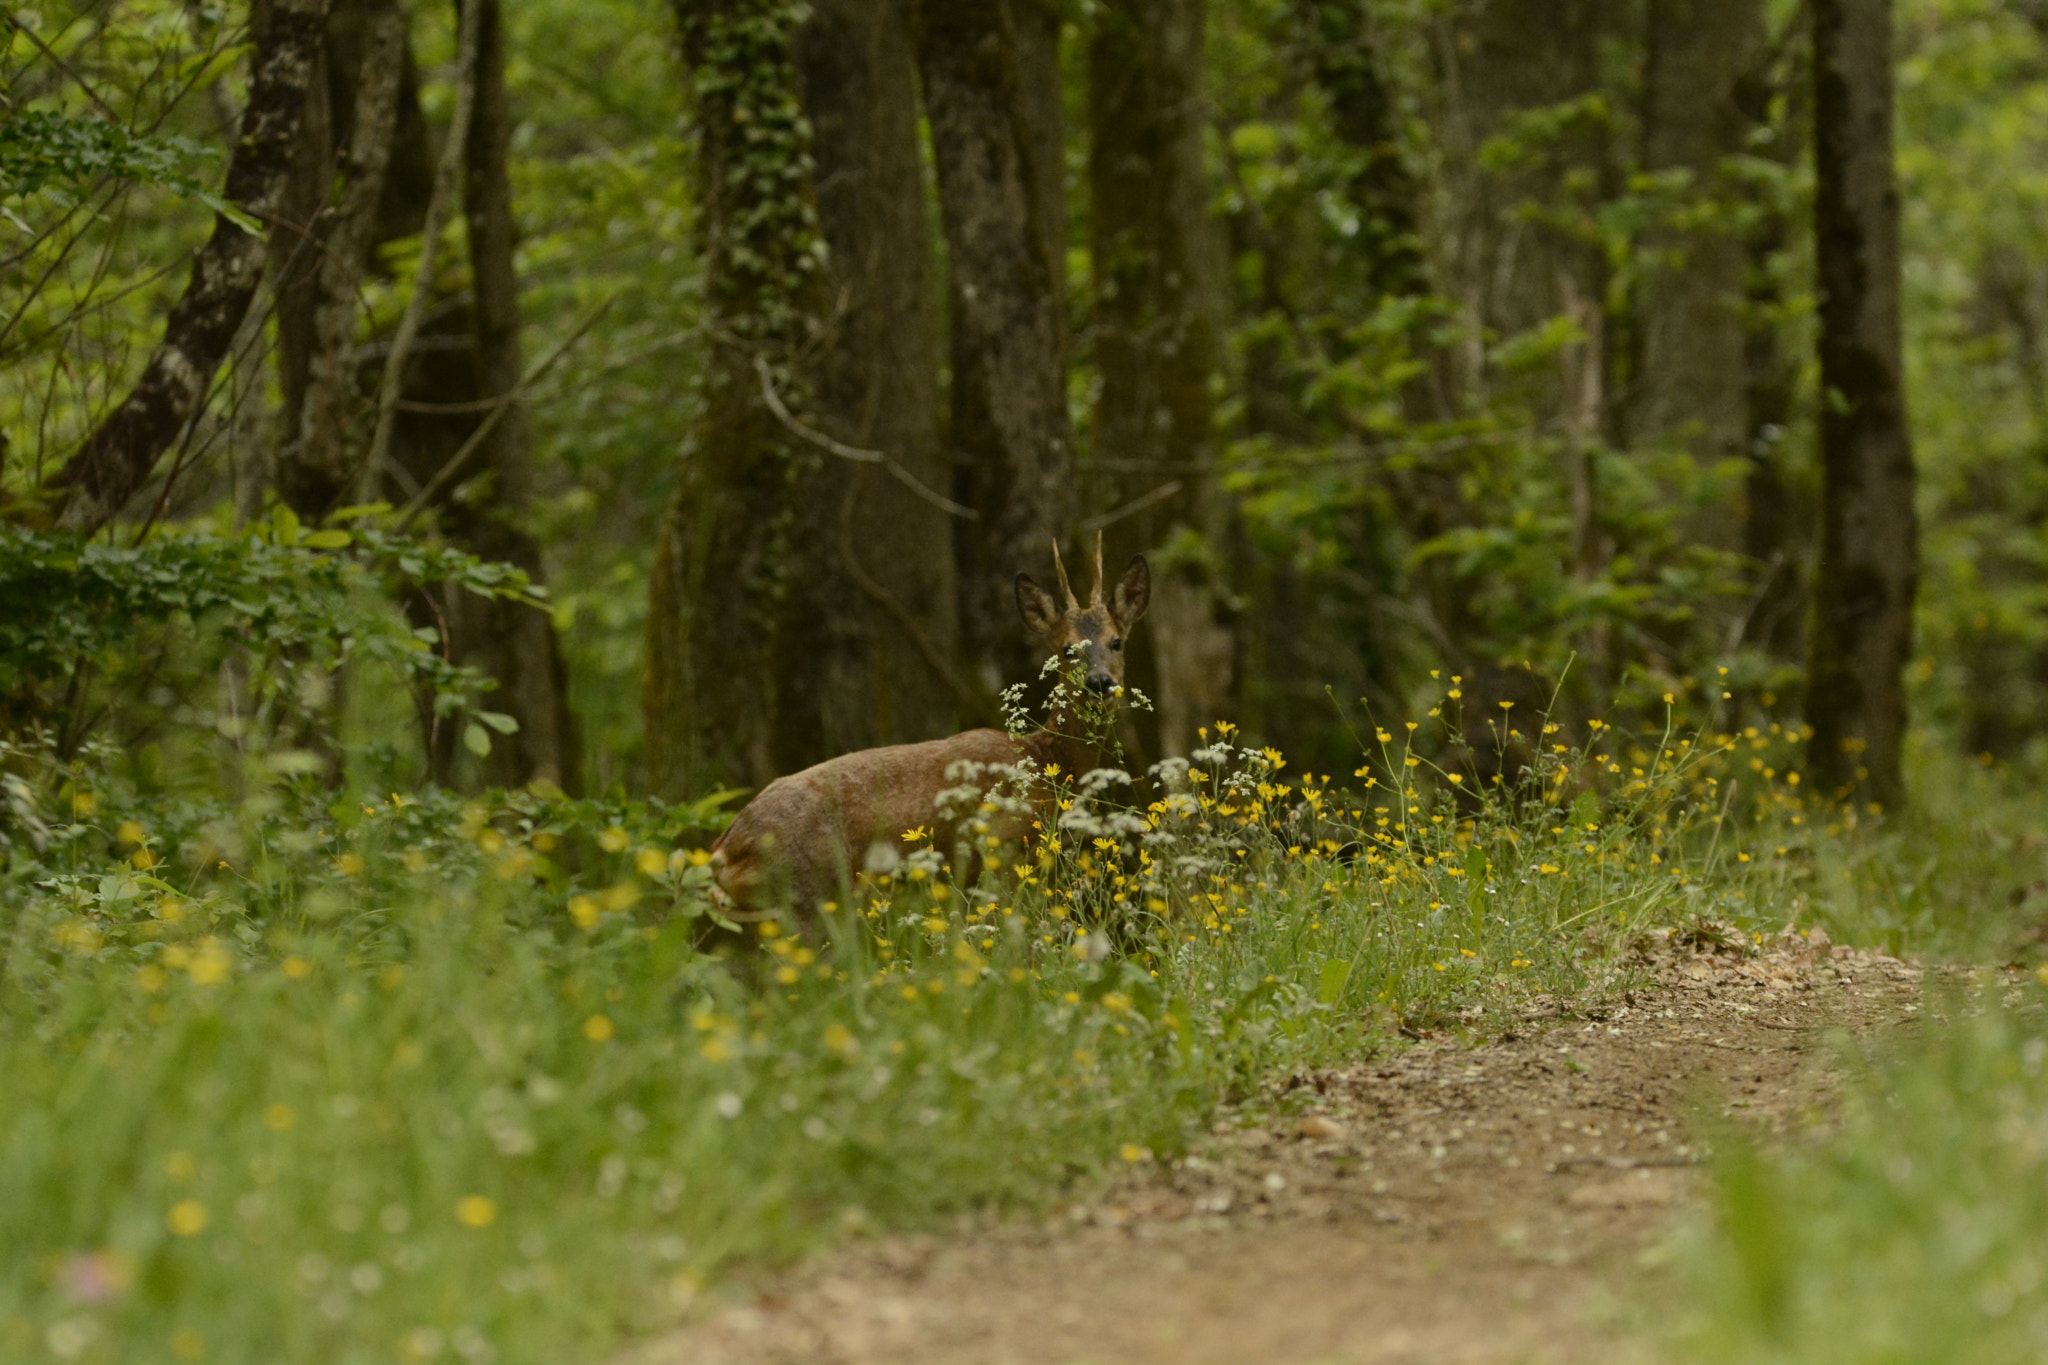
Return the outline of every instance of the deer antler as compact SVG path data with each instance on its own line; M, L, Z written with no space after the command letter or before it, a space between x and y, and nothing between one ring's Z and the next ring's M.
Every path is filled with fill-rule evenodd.
M1066 609L1070 611L1079 610L1079 603L1070 585L1061 555L1058 543L1056 539L1053 543L1053 551L1059 584L1065 599Z
M1103 591L1104 584L1103 563L1103 532L1098 530L1094 553L1094 585L1089 606L1100 606L1104 604Z

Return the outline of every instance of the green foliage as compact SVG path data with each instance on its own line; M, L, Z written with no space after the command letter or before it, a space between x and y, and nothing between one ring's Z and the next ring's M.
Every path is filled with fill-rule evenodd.
M76 117L49 110L14 111L0 127L0 199L25 199L48 189L56 203L66 208L83 201L98 182L109 179L167 186L220 212L242 217L225 200L198 179L192 168L213 157L213 151L185 138L154 138L139 136L100 117ZM10 209L9 216L27 231Z
M245 696L229 699L212 719L239 740L286 734L319 717L328 694L327 675L354 661L378 666L431 694L437 715L469 713L488 680L448 662L436 648L437 632L407 627L386 605L390 594L409 585L450 581L478 594L538 602L521 571L367 527L304 532L287 508L242 535L170 534L127 548L0 526L0 719L14 734L37 733L65 760L111 718L124 741L163 722L191 726L190 694L231 655L245 680Z
M1595 412L1559 417L1560 392L1586 364L1605 365L1616 395L1628 386L1626 328L1645 288L1685 263L1655 235L1675 228L1730 233L1788 192L1758 168L1755 204L1677 174L1629 174L1639 139L1631 71L1604 71L1602 89L1512 115L1467 168L1446 167L1425 122L1431 43L1448 39L1431 7L1377 6L1368 58L1391 93L1387 121L1403 138L1394 148L1349 146L1340 136L1327 81L1309 81L1323 42L1295 6L1250 4L1217 14L1211 60L1222 128L1220 213L1232 230L1236 332L1221 470L1249 544L1247 599L1285 605L1248 696L1247 722L1307 753L1336 753L1343 739L1315 695L1331 684L1387 709L1410 703L1430 666L1447 662L1478 679L1528 667L1566 687L1566 705L1583 715L1611 698L1647 717L1663 694L1731 676L1749 702L1790 690L1797 671L1739 638L1756 567L1699 530L1740 495L1741 462L1695 456L1681 439L1627 441L1618 430L1624 400L1610 395ZM1484 332L1468 301L1385 292L1366 224L1382 192L1360 176L1389 157L1448 182L1476 172L1528 228L1582 246L1605 262L1606 297L1585 300L1590 316L1554 315L1510 336ZM1448 201L1416 205L1442 256L1463 232ZM1606 338L1596 349L1587 330L1598 320ZM1438 186L1436 201L1474 191Z
M13 845L0 880L0 1058L14 1103L0 1110L0 1215L17 1234L0 1248L0 1341L93 1362L203 1353L210 1360L424 1358L449 1348L510 1363L559 1359L668 1321L715 1275L865 1228L917 1226L949 1212L1032 1207L1116 1164L1170 1160L1224 1094L1427 1027L1483 1036L1536 994L1590 1002L1627 987L1636 932L1739 905L1741 878L1712 876L1710 754L1651 736L1638 774L1561 799L1589 754L1555 754L1494 796L1474 795L1388 735L1368 770L1389 774L1347 794L1325 777L1284 778L1285 759L1218 738L1185 774L1185 794L1133 812L1097 776L1068 792L1056 839L995 856L979 884L949 882L940 849L919 848L838 916L831 946L764 927L735 969L698 953L708 838L730 793L691 809L540 797L371 796L251 761L236 800L141 790L114 771L49 774L31 794L43 837Z
M0 81L8 99L0 120L0 388L0 510L33 503L39 487L133 381L161 333L163 320L189 276L187 262L226 206L218 195L229 139L207 96L233 77L246 40L246 7L131 0L85 9L64 0L25 0L0 30Z
M2041 279L2048 276L2048 183L2038 171L2044 153L2042 64L2048 57L2039 23L2025 8L1956 0L1917 0L1899 13L1899 164L1908 264L1905 276L1908 374L1922 482L1921 508L1925 533L1917 678L1921 715L1970 753L2039 758L2048 608L2041 589L2048 548L2042 537L2048 377L2039 343Z

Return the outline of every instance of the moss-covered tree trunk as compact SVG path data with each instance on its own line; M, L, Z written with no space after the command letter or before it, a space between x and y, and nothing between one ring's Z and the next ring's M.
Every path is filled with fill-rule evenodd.
M1744 461L1742 549L1754 562L1755 586L1749 613L1736 636L1738 643L1754 643L1790 664L1804 661L1807 587L1815 525L1810 496L1788 472L1788 445L1800 383L1801 360L1784 333L1788 301L1782 261L1801 232L1787 195L1768 177L1758 177L1747 191L1749 222L1741 237L1744 254ZM1765 53L1739 83L1737 99L1751 128L1772 127L1773 137L1761 153L1789 173L1805 156L1810 109L1803 61ZM1778 110L1780 92L1790 96Z
M1448 154L1446 189L1457 219L1452 239L1445 244L1446 281L1475 325L1464 377L1477 386L1485 382L1481 327L1505 336L1564 313L1584 314L1603 300L1599 249L1528 208L1584 198L1601 177L1601 144L1595 111L1579 101L1598 89L1598 41L1618 14L1592 0L1489 0L1454 11L1443 46L1448 64L1445 104L1439 130ZM1514 147L1515 155L1488 159L1480 153L1495 138ZM1568 376L1561 381L1557 404L1573 403L1575 385ZM1546 109L1564 117L1522 122L1516 116Z
M1812 0L1816 262L1820 301L1822 505L1807 704L1810 775L1823 795L1857 794L1891 806L1902 799L1901 750L1907 719L1903 673L1910 653L1918 562L1914 464L1906 420L1901 354L1899 201L1893 153L1891 0Z
M1091 253L1094 277L1095 353L1102 385L1095 413L1098 514L1133 509L1109 528L1116 562L1135 548L1156 554L1151 627L1138 635L1130 675L1157 703L1158 753L1183 754L1228 701L1232 649L1229 633L1219 622L1221 510L1214 496L1214 377L1220 364L1214 294L1220 243L1208 215L1209 186L1204 166L1203 11L1201 0L1113 0L1097 9L1089 54Z
M698 431L661 532L651 587L645 708L647 782L659 794L695 792L732 779L753 785L848 749L934 736L952 729L959 710L949 519L936 505L948 481L936 431L936 380L909 36L900 6L843 0L677 0L696 113L701 237L713 340Z
M1369 0L1302 0L1304 54L1328 106L1332 132L1358 156L1346 188L1361 216L1355 248L1363 252L1373 286L1384 296L1405 297L1426 293L1429 287L1420 226L1423 190L1402 152L1401 112L1373 41Z
M674 0L694 107L700 239L711 344L701 390L701 415L659 533L650 585L645 688L645 776L650 792L674 796L731 780L759 786L781 771L789 736L783 723L793 680L783 676L785 606L797 584L793 533L805 474L823 456L805 450L764 399L764 376L786 407L803 407L810 383L805 358L817 342L826 299L812 181L811 140L793 48L803 10L786 0Z
M308 118L293 176L293 209L310 211L273 238L281 390L284 400L274 480L280 497L306 521L324 517L352 493L366 436L359 418L363 405L356 383L355 349L361 318L362 281L375 237L395 142L407 44L407 16L401 0L347 0L330 15L324 78L308 101L314 115Z

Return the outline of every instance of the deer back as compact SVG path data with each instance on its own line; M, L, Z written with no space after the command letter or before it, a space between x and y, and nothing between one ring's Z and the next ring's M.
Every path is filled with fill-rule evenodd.
M965 785L984 792L1023 755L1015 741L1001 730L975 730L940 740L865 750L838 757L769 783L735 818L713 849L714 883L724 894L721 910L731 917L759 918L785 905L809 922L820 902L837 894L843 882L860 870L872 845L883 842L900 854L914 845L902 836L917 827L930 830L941 848L954 843L954 822L938 809L940 794Z

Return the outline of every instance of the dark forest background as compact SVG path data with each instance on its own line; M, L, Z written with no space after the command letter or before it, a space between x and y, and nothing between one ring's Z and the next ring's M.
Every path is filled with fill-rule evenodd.
M1475 727L1505 704L1576 730L1594 716L1812 728L1814 783L1896 801L1919 737L1986 762L2035 760L2048 678L2048 230L2048 7L2029 0L1101 0L675 0L24 2L0 19L0 492L10 545L7 732L174 769L205 757L179 733L267 734L389 789L426 780L701 796L852 750L996 721L1000 689L1033 671L1009 583L1105 538L1111 570L1143 551L1157 584L1130 677L1153 701L1126 736L1136 763L1187 750L1219 718L1313 771L1352 772L1359 734L1420 710L1455 676ZM93 592L71 585L81 534L98 547ZM306 586L337 556L364 572Z

